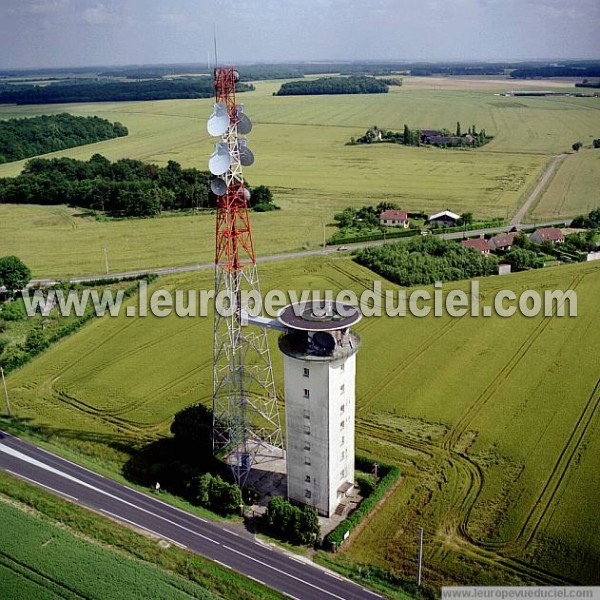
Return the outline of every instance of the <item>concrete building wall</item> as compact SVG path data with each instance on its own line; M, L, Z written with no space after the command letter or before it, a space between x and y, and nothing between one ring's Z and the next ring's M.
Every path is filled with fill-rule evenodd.
M354 432L356 355L340 360L305 360L284 355L285 398L286 402L286 433L288 484L288 499L313 506L321 514L329 515L335 510L341 499L338 489L344 482L354 482Z

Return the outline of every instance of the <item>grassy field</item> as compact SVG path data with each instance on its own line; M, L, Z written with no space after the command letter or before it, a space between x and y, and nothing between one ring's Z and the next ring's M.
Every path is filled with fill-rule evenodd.
M225 598L240 600L278 599L282 596L203 558L178 549L165 541L135 532L116 524L105 517L64 501L49 493L2 472L0 476L0 516L3 525L0 531L0 595L4 600L78 598L96 599L111 598L134 599L159 598L213 600Z
M536 206L532 207L532 212L537 219L554 219L568 211L573 215L586 214L592 209L600 205L600 197L598 191L600 187L600 150L588 148L570 156L566 159Z
M358 329L364 343L358 361L357 401L357 446L360 452L399 465L408 478L358 538L337 557L344 563L376 565L406 574L414 571L417 525L426 527L426 577L433 582L466 581L482 583L597 581L600 532L594 509L600 498L594 451L598 445L600 307L596 301L600 288L600 265L593 263L485 279L481 283L483 302L488 303L498 289L576 289L578 296L578 318L525 317L452 319L448 317L363 319ZM48 438L117 472L135 449L167 432L173 414L188 403L210 401L212 320L172 318L104 318L96 320L7 379L15 413L39 429ZM363 289L371 285L372 273L338 255L266 265L261 269L263 289ZM168 288L197 289L213 286L210 272L164 278L153 284ZM281 357L273 351L276 384L281 398L283 390Z
M452 79L440 81L417 78L385 95L290 97L273 97L281 82L256 82L256 91L239 95L256 125L248 140L258 160L245 172L251 183L271 186L283 211L253 216L253 228L260 253L315 247L321 243L323 223L330 223L335 212L343 208L388 200L398 202L404 208L432 213L449 207L456 212L472 211L479 217L505 217L514 213L540 174L550 155L567 151L576 139L588 144L595 135L600 106L597 98L513 98L493 95L500 90L520 87L511 81ZM209 216L99 223L77 216L78 211L57 207L52 208L0 206L0 253L11 251L25 259L39 277L102 272L102 244L108 247L113 271L202 262L212 259L214 221ZM129 128L130 136L49 155L86 159L98 151L111 159L130 157L164 164L169 160L204 169L213 144L205 129L205 121L211 110L211 100L141 102L45 106L0 106L0 118L67 111L80 115L96 114L112 121L121 121ZM344 145L372 125L399 130L407 123L412 127L454 127L458 119L465 130L472 124L496 136L491 143L475 151L450 150L382 145L374 147ZM578 192L560 201L559 214L577 212L580 203ZM0 176L17 175L23 162L0 165ZM43 240L43 245L32 244L30 239Z

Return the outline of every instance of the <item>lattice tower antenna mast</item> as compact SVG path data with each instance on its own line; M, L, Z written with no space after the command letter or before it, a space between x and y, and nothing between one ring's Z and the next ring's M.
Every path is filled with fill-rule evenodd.
M235 85L240 76L233 67L216 67L214 71L215 102L214 111L208 122L208 133L220 138L208 164L213 176L210 189L217 197L215 272L215 300L213 366L213 450L227 460L239 485L244 485L248 474L254 464L283 457L282 433L266 330L244 325L246 307L242 306L243 291L260 294L260 289L248 210L249 190L245 187L242 167L252 165L254 158L246 143L245 134L250 132L252 125L242 105L236 103ZM230 310L216 310L221 303Z

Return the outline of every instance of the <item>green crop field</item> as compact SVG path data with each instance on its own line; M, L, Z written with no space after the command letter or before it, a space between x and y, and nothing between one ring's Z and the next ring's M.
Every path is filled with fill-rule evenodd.
M5 472L0 472L0 515L3 525L0 531L0 595L4 600L106 598L140 599L155 598L197 598L201 600L231 599L242 600L279 600L280 594L204 558L179 548L160 538L127 528L99 514L62 499L52 493L23 481Z
M33 598L43 600L87 598L100 600L106 598L140 599L145 598L197 598L203 600L214 600L216 596L191 582L162 570L150 564L124 556L120 553L77 536L59 525L6 503L0 501L0 517L2 524L0 531L0 596L5 600Z
M273 97L281 82L256 82L256 91L239 95L256 125L248 138L257 162L245 172L251 183L271 186L282 211L254 215L253 224L257 245L262 253L316 247L322 242L323 224L331 224L333 214L342 208L387 200L398 202L403 208L431 213L448 207L457 212L471 211L481 218L511 216L538 179L549 156L569 150L576 139L588 144L597 134L599 100L595 98L514 98L494 95L499 91L521 85L508 80L504 83L457 79L454 87L437 89L437 81L410 83L387 94L347 96ZM209 261L212 256L213 218L203 217L100 223L78 216L78 211L64 208L0 206L0 252L13 251L29 263L37 276L97 273L102 270L102 244L107 245L113 271ZM211 109L211 100L174 101L36 106L0 106L0 118L68 111L78 115L95 115L127 125L130 136L48 155L86 159L99 152L113 160L123 157L137 158L162 164L174 159L186 166L205 168L213 143L204 126ZM359 137L371 125L400 130L406 122L412 127L455 127L457 119L465 130L472 124L496 136L488 146L472 151L380 145L376 147L345 146L350 137ZM550 208L551 215L575 213L585 203L587 184ZM23 162L0 165L0 176L17 175Z
M409 575L415 570L417 526L422 525L426 533L426 577L433 583L597 582L600 531L595 511L600 501L600 482L595 462L599 440L600 371L597 358L600 335L600 264L588 263L481 280L482 303L489 304L497 289L527 290L574 289L579 297L577 318L532 317L453 319L449 317L364 318L357 328L364 342L358 358L357 403L357 447L361 453L399 465L407 478L372 521L335 559L349 564L373 564ZM211 318L121 318L98 319L7 378L15 413L55 443L117 472L136 448L167 432L174 412L195 401L211 402ZM266 264L261 270L262 289L353 289L359 292L372 284L373 273L340 256ZM170 289L200 289L213 287L210 272L160 278L153 286ZM272 352L278 392L283 397L282 366L278 351ZM467 289L468 282L458 282L458 289Z
M553 179L537 205L531 209L537 219L554 219L561 215L570 213L571 215L586 214L592 209L600 205L600 150L586 148L566 159Z

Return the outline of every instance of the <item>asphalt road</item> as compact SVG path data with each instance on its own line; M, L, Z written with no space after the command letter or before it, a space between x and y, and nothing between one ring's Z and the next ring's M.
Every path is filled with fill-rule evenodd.
M68 461L32 444L0 431L0 468L80 505L91 508L127 525L146 530L174 544L206 557L298 600L372 600L381 596L312 563L306 559L289 554L254 540L252 536L238 533L225 526L206 520L165 503L155 497L137 491Z
M93 275L72 278L68 280L72 283L82 283L88 281L92 281L108 279L122 279L150 274L165 275L214 269L214 262L191 265L163 267L125 272ZM257 264L314 256L339 253L341 248L331 247L285 253L257 257ZM511 230L511 225L469 231L465 233L461 231L449 233L435 234L444 239L461 239L466 236L474 237L505 232ZM369 247L377 246L398 241L413 239L414 238L396 238L389 240L381 240L369 242L350 244L341 247L344 252L348 252ZM555 226L566 226L570 224L570 219L557 220L537 223L536 227ZM33 279L27 287L39 285L51 285L58 282L54 279ZM532 225L515 225L518 230Z

